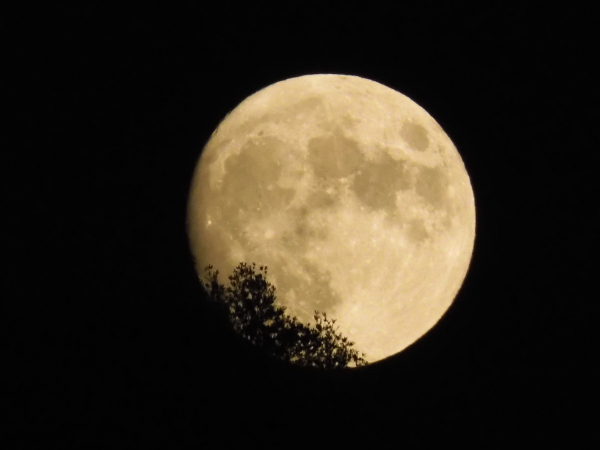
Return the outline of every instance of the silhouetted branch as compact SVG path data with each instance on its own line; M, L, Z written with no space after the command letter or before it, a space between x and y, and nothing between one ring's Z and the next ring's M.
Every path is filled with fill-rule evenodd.
M275 287L266 280L267 266L260 266L257 274L255 262L250 265L241 262L229 277L230 284L226 287L218 282L218 270L214 271L212 264L205 267L205 287L211 299L224 308L234 329L246 340L263 349L268 353L282 360L303 366L327 369L345 368L350 364L357 366L366 365L365 354L352 349L354 342L350 341L334 328L335 320L328 319L326 313L321 313L315 310L314 317L316 325L312 327L301 323L296 318L285 314L286 307L275 305Z

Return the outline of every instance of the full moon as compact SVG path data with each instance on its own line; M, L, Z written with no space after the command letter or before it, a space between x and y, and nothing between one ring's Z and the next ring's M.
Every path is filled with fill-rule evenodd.
M354 349L365 353L370 364L404 350L431 329L451 305L463 282L471 260L475 235L475 204L470 180L458 151L437 122L421 107L404 95L377 82L354 76L322 74L292 78L270 85L247 98L222 120L202 151L191 184L188 207L187 230L199 277L210 263L226 278L241 261L269 266L268 279L276 288L277 302L304 323L313 323L313 311L318 310L337 320L338 331L355 342Z

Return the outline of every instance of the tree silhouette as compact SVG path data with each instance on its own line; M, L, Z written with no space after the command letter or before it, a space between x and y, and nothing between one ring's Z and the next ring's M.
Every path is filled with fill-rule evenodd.
M327 318L327 314L314 310L315 326L305 325L296 318L285 314L286 306L275 306L275 287L266 280L267 266L260 266L257 274L255 262L249 265L241 261L229 277L230 284L226 287L218 281L219 270L213 271L213 265L208 265L205 269L205 287L212 301L221 306L228 315L234 330L246 340L263 349L268 353L284 361L308 367L320 368L328 370L348 367L349 364L360 366L366 365L365 354L352 349L354 342L350 341L334 328L335 320Z

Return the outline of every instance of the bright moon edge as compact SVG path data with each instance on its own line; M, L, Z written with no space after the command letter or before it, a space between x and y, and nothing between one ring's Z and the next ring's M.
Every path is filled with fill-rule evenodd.
M200 278L206 265L211 264L226 277L241 260L269 266L269 280L277 287L277 301L305 323L312 322L313 310L324 311L337 320L339 331L356 343L354 348L374 362L404 350L432 328L451 305L463 282L471 260L475 235L475 205L471 184L462 159L448 136L429 114L409 98L377 82L353 76L333 75L308 75L278 82L248 97L221 122L202 151L191 183L187 223L190 244Z

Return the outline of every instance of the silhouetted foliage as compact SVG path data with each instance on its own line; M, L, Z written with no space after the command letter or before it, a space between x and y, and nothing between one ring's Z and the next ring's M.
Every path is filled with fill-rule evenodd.
M359 366L366 365L365 354L352 349L353 343L334 329L335 320L328 319L326 313L321 313L315 310L314 317L316 323L315 327L298 322L297 318L285 314L286 306L275 306L275 287L266 280L267 266L260 266L257 274L255 264L250 265L241 262L229 277L230 285L226 287L218 282L219 270L213 271L212 264L205 268L206 277L205 286L212 300L218 304L223 306L235 331L245 339L279 359L304 366L327 369L346 368L350 363Z

